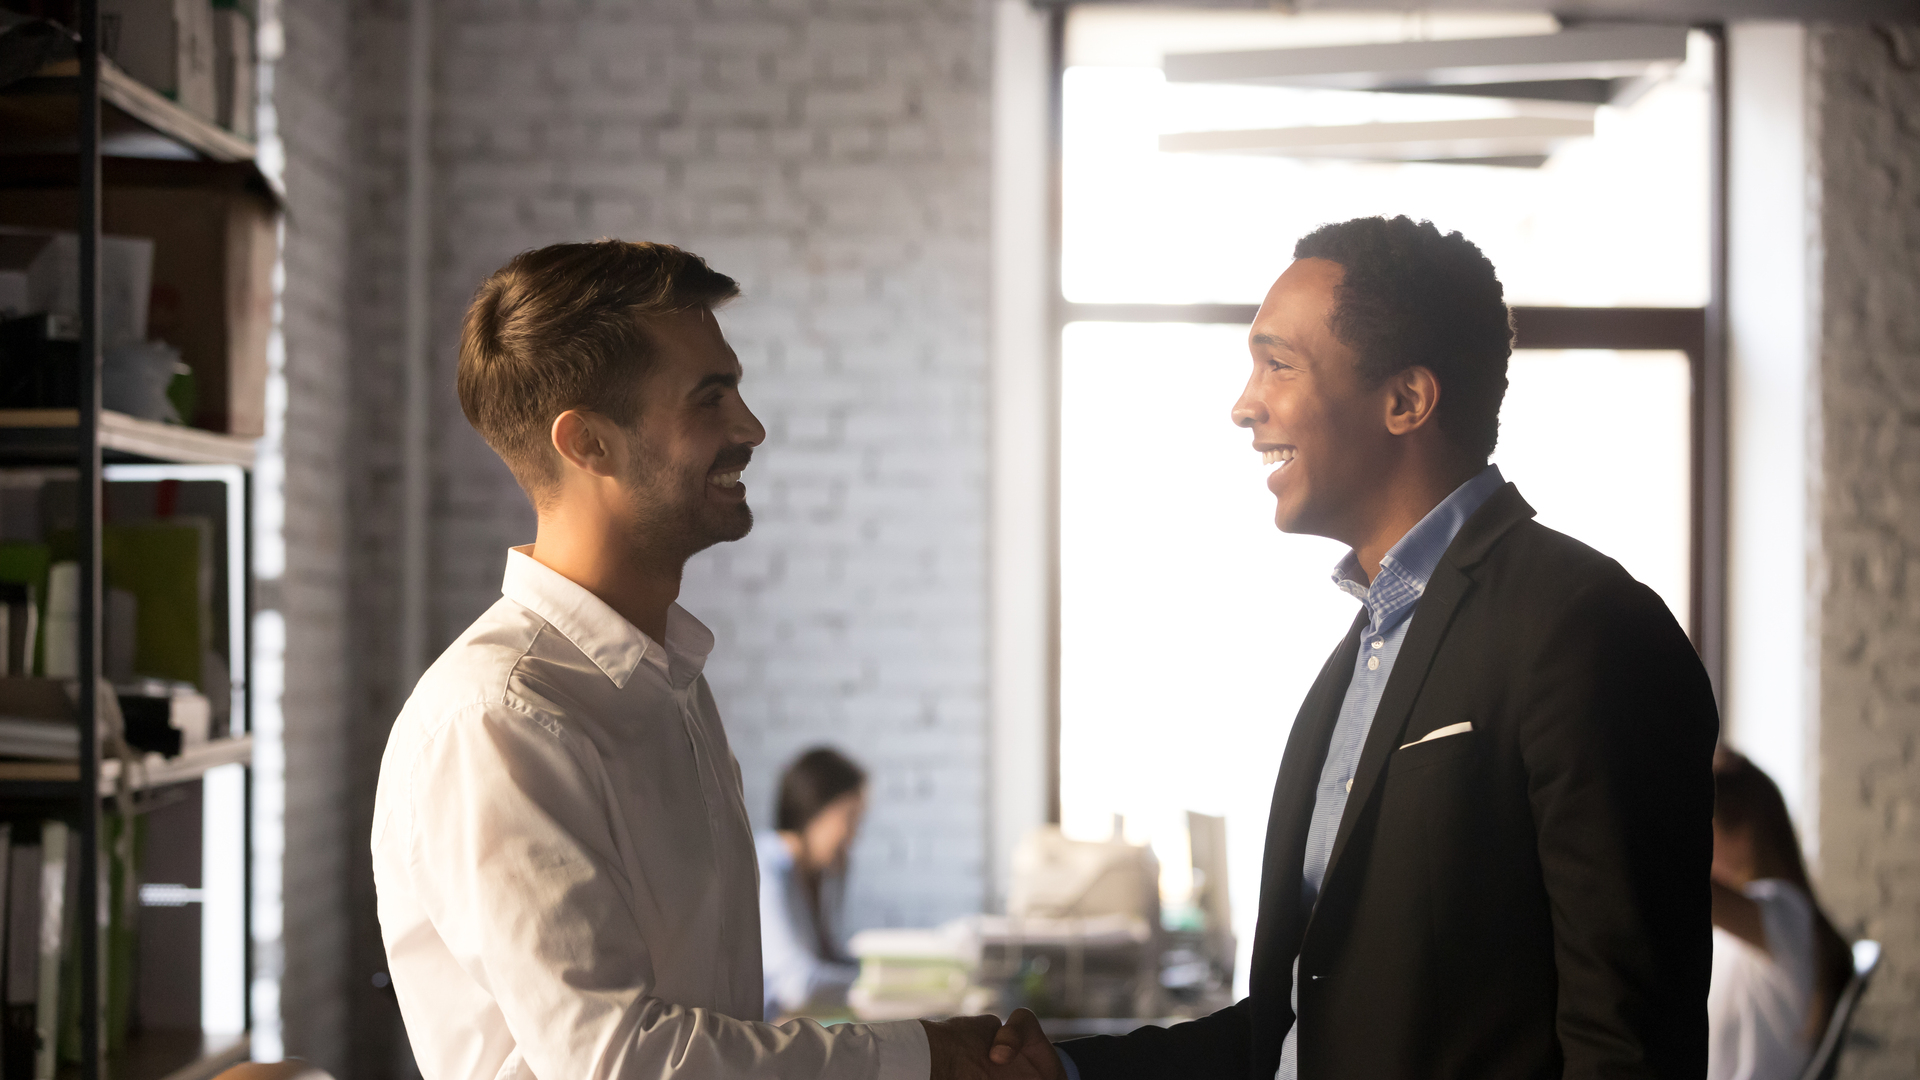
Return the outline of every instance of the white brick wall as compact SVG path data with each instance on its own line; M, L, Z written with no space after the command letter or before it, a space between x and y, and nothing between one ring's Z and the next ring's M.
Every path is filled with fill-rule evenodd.
M852 899L854 923L928 923L978 907L983 892L985 331L988 9L976 1L515 5L474 1L445 5L438 143L442 196L438 285L443 393L436 402L440 502L435 515L440 637L450 636L495 596L505 546L530 537L530 518L508 476L465 428L450 389L454 325L474 284L518 249L603 235L681 243L741 280L746 297L722 319L747 369L746 395L771 434L748 478L758 525L749 540L700 556L690 568L684 602L720 636L710 673L745 773L750 808L769 817L776 770L802 747L835 742L872 767L877 787Z
M352 178L351 62L348 49L346 9L330 0L285 0L280 4L288 51L276 68L274 102L286 151L284 334L289 401L284 435L286 572L278 582L262 582L260 606L281 608L287 623L286 677L283 701L286 760L286 855L283 872L284 942L281 995L285 1048L346 1076L349 1018L345 993L350 903L349 870L366 846L341 815L352 786L349 764L349 629L346 426L349 382L348 295ZM257 961L270 968L282 960L262 954Z
M1864 1003L1842 1075L1853 1078L1905 1078L1920 1074L1920 130L1920 25L1818 29L1813 35L1812 86L1823 255L1818 343L1823 486L1817 497L1822 552L1817 569L1820 652L1819 884L1842 932L1878 939L1886 949L1884 965Z
M512 479L461 418L452 382L459 319L475 284L520 249L605 235L680 243L742 281L745 296L722 320L747 369L746 396L771 433L748 477L758 524L751 538L696 558L682 599L720 638L709 669L759 821L770 817L776 770L803 747L834 742L870 766L877 783L850 903L853 924L926 924L978 908L984 894L986 287L989 8L974 0L554 4L443 0L436 43L432 636L437 648L495 599L507 546L532 539L532 516ZM349 311L354 359L351 501L356 696L350 831L362 828L383 735L402 693L393 676L399 380L404 4L358 0L353 9L357 187ZM355 963L378 959L366 895L355 894Z

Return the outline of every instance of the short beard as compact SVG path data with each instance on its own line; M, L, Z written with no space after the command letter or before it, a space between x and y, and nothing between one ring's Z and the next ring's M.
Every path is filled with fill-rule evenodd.
M631 526L637 555L648 562L661 561L681 565L694 554L720 543L738 540L749 534L753 523L752 512L744 501L730 506L712 507L703 498L708 476L725 464L745 465L752 452L747 446L722 452L711 465L693 474L675 475L671 465L661 457L650 452L641 440L636 440L629 462L630 486L635 495Z

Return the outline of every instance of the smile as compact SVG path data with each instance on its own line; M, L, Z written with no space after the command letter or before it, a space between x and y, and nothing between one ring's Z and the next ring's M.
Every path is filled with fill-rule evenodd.
M744 470L733 470L733 471L709 474L708 481L711 485L725 489L737 487Z
M1295 458L1296 452L1295 448L1288 447L1264 451L1262 455L1264 465L1284 464L1291 461Z

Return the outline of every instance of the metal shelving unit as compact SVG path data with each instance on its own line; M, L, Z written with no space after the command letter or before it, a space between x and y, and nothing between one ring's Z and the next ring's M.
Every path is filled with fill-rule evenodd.
M273 190L253 167L254 145L138 82L101 56L99 0L75 0L76 57L0 88L0 183L48 187L49 170L67 173L77 208L72 227L79 245L79 406L71 409L0 410L0 470L76 482L79 583L78 705L80 750L77 762L0 762L0 816L63 818L73 826L73 855L82 867L98 866L104 807L123 794L137 798L136 806L199 805L201 780L211 770L252 761L247 684L249 594L248 493L254 439L137 419L101 408L101 256L103 169L147 167L135 158L164 159L166 168L220 170L229 181L238 168L263 191ZM217 542L225 552L225 650L233 691L229 733L169 758L151 754L129 766L114 757L104 760L96 731L97 689L104 667L102 644L102 526L109 482L225 482L226 522ZM173 1028L134 1034L122 1054L104 1053L102 961L106 932L95 919L76 918L80 1063L60 1070L83 1080L204 1080L249 1057L248 1033L219 1033ZM237 823L242 857L237 911L247 921L250 905L250 797L243 797ZM102 882L96 874L80 872L74 911L99 912ZM242 1010L251 973L250 925L240 957ZM174 847L185 850L189 840L174 837Z

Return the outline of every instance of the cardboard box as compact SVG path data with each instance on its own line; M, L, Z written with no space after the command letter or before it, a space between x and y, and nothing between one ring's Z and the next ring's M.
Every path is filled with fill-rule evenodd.
M255 137L256 85L255 27L252 18L243 10L230 6L219 6L213 10L216 51L216 72L218 103L217 122L235 134L250 140Z
M273 307L272 275L277 253L277 208L269 197L246 182L247 173L236 167L220 171L198 168L192 174L204 181L190 186L109 183L103 193L103 229L114 234L152 239L154 246L147 336L171 343L194 372L198 405L193 427L254 437L264 432L266 352ZM70 229L75 215L71 189L15 188L0 198L0 224ZM164 178L161 167L194 163L150 163L161 173L142 177L146 182Z
M213 0L103 0L101 7L104 53L131 76L168 96L188 110L208 120L218 121L217 44Z
M31 314L48 313L77 317L79 305L78 276L79 244L75 233L0 227L0 317L9 318ZM145 339L152 282L153 242L146 238L103 235L101 247L101 344L104 349Z

